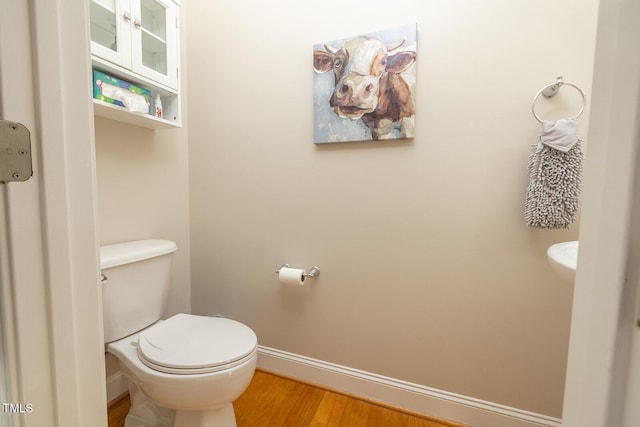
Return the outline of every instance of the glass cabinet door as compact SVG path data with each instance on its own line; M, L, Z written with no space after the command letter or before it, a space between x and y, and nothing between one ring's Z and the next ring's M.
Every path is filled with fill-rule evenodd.
M165 0L139 0L139 9L136 13L133 49L133 69L148 77L172 87L177 88L177 9L173 2Z
M89 0L90 6L90 25L92 52L93 53L109 61L126 67L131 65L130 56L130 40L129 31L130 12L127 7L122 7L120 0Z
M167 31L166 7L153 0L141 0L141 38L142 60L143 65L165 75L167 74L167 43L166 39Z
M91 29L91 40L106 48L117 51L116 18L115 0L90 0Z

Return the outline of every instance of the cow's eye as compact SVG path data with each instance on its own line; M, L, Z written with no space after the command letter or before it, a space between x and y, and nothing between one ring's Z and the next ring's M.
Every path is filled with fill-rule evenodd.
M384 58L383 60L382 58L381 65L386 67L387 63L387 58Z
M342 62L340 58L336 58L334 61L334 65L333 63L334 68L340 68L342 66Z

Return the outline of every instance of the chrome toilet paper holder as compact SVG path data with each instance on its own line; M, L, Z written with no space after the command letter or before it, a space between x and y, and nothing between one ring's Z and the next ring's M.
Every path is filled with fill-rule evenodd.
M305 279L306 278L311 277L317 277L320 273L320 269L316 266L312 266L310 270L304 274ZM289 264L284 263L279 269L275 270L275 274L279 274L281 269L284 268L290 268Z

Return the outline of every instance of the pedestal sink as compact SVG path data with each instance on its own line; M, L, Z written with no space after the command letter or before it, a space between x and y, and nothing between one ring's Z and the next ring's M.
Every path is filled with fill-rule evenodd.
M574 283L575 273L577 266L577 262L579 243L578 241L570 241L568 242L563 242L551 245L547 251L548 260L552 268L557 274L568 282L572 284Z

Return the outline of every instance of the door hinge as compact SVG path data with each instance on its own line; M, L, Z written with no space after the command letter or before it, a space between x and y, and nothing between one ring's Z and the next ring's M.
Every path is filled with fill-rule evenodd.
M0 182L19 182L26 181L33 175L30 136L30 132L23 124L0 119Z

